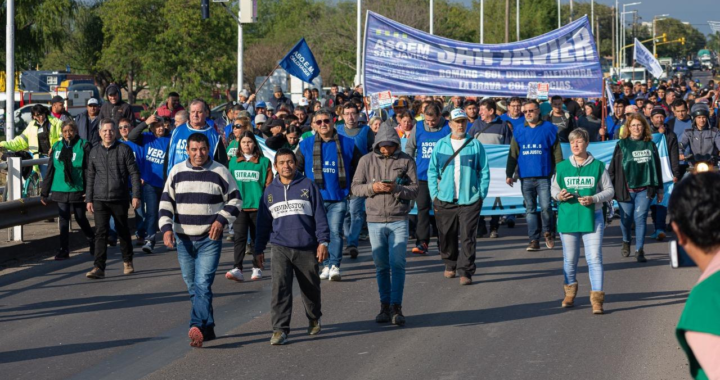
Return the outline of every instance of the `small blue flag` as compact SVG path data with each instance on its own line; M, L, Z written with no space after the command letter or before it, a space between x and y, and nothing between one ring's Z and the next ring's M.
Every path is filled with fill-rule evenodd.
M304 38L302 38L289 52L280 62L279 65L290 74L308 83L312 83L313 79L318 76L320 72L320 68L316 60Z

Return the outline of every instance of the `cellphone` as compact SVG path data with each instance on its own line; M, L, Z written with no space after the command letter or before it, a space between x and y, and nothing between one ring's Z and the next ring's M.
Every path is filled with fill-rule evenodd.
M382 180L381 183L390 184L394 182L391 180Z
M689 267L697 266L694 261L690 258L682 247L683 246L678 246L676 239L669 242L669 246L670 263L672 268Z

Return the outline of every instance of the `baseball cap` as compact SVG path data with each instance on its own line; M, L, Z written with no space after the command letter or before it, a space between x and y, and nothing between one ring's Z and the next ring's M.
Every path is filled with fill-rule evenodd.
M55 95L51 100L51 104L59 103L63 103L64 101L64 100L61 96Z
M280 92L282 93L283 91L281 86L277 85L276 84L273 88L273 92L276 93Z
M450 115L450 119L454 121L456 120L465 119L467 120L468 118L466 114L462 109L457 108L452 110Z
M259 108L267 108L266 103L264 102L258 102L255 107L256 109Z
M651 117L657 114L660 114L664 116L665 118L667 115L665 109L661 106L654 106L651 112Z
M249 98L249 92L246 90L242 90L241 92L240 90L239 96L242 96L247 98L248 96Z
M254 120L256 125L261 123L263 124L267 122L267 118L266 115L262 114L258 114L260 115L256 115Z
M90 98L89 100L88 98L87 104L88 106L93 105L99 105L99 104L98 100L94 98Z
M393 108L408 108L408 102L404 99L398 99L394 101L392 105Z

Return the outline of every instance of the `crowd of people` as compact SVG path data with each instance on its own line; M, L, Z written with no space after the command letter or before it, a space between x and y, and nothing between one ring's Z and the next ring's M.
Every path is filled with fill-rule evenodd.
M69 259L68 224L73 214L87 239L95 262L87 278L103 279L109 246L120 242L125 274L133 274L133 243L150 255L155 252L159 231L163 246L176 251L192 303L189 337L196 348L215 337L211 287L218 267L224 233L233 236L234 265L224 278L243 283L246 255L252 256L252 280L262 279L268 246L272 255L272 345L284 344L289 338L293 280L297 277L309 322L308 334L321 332L321 280L340 281L343 257L357 258L360 238L369 236L380 301L376 323L406 324L402 309L407 245L412 244L412 254L428 255L433 235L437 235L437 250L444 264L444 278L459 278L460 286L473 283L477 237L498 238L501 224L513 229L517 215L490 216L489 229L481 212L491 179L485 145L507 145L506 186L519 186L524 200L529 251L553 249L559 232L564 258L564 308L573 306L578 293L577 268L581 241L589 267L591 312L602 315L604 304L602 243L605 226L612 221L615 199L619 208L623 257L633 253L638 263L646 262L644 246L649 211L655 224L652 239L663 240L668 232L661 158L652 134L664 134L674 183L679 181L699 164L717 165L719 147L717 86L712 80L704 87L674 79L664 82L614 84L603 121L604 103L599 99L576 99L554 96L543 103L533 99L464 97L399 96L389 109L369 109L361 86L343 91L334 84L326 95L315 89L306 89L297 105L277 86L271 99L260 100L243 89L218 118L211 119L209 105L201 99L190 100L185 110L177 93L168 94L167 101L143 122L135 121L117 86L107 88L107 100L89 99L86 112L74 119L65 116L61 107L34 106L32 124L16 139L0 143L1 148L28 151L51 158L43 173L42 200L57 202L60 220L60 247L56 260ZM617 140L609 166L587 152L590 142ZM130 205L135 211L135 238L133 242L128 215ZM569 143L572 154L564 158L560 143ZM95 213L95 230L91 228L85 212ZM268 158L263 149L275 152Z

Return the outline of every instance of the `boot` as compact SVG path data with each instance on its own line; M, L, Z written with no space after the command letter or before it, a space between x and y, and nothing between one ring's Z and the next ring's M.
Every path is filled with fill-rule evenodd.
M629 257L630 253L630 242L622 242L622 244L621 253L623 257Z
M573 307L574 305L574 300L577 294L578 288L578 283L574 283L569 285L564 285L565 298L562 302L562 307L565 308Z
M381 309L380 313L376 316L376 323L387 323L391 321L391 314L390 305L385 303L381 303Z
M593 314L604 314L603 305L604 304L605 292L599 291L591 291L590 299L591 301Z
M397 304L393 304L392 307L392 317L391 315L393 325L403 326L405 323L405 318L403 314L402 313L402 309L401 305Z
M640 250L636 251L636 258L637 262L643 263L647 262L647 260L644 255L644 250L642 249L638 249Z

